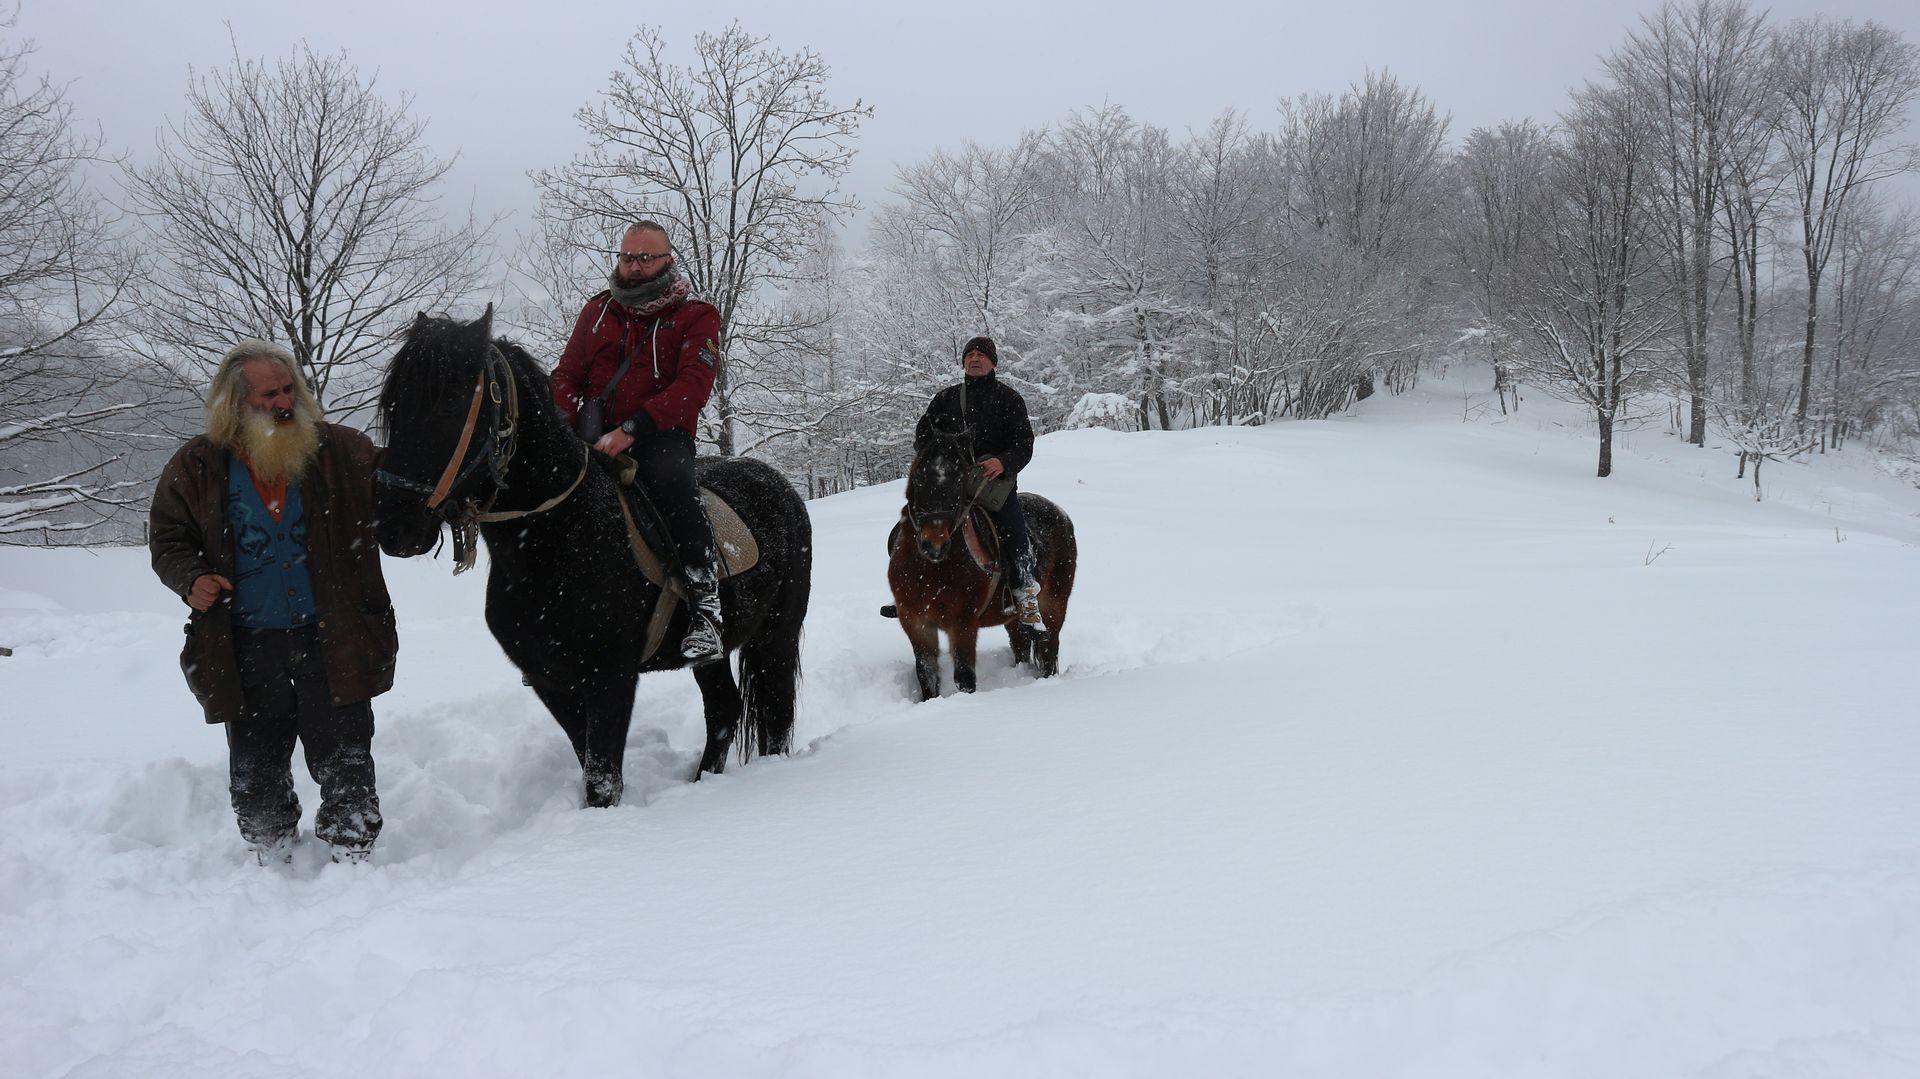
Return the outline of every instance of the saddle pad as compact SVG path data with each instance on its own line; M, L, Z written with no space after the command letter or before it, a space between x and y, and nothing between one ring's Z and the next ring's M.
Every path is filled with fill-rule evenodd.
M760 554L757 541L741 517L724 499L709 489L701 488L703 504L714 534L719 566L719 578L724 579L746 572L758 564ZM636 560L647 579L657 586L664 584L666 576L662 562L629 517L628 529ZM626 510L624 492L621 509Z
M726 501L709 489L702 488L701 492L708 517L713 530L720 563L720 577L724 579L752 569L759 561L760 553L757 541L744 521Z
M651 661L664 642L667 629L684 596L684 590L679 580L668 580L659 556L649 547L635 521L623 490L618 500L634 557L644 576L663 591L649 622L642 658L643 663ZM753 569L759 559L759 545L737 512L714 492L702 487L703 504L714 531L721 579Z

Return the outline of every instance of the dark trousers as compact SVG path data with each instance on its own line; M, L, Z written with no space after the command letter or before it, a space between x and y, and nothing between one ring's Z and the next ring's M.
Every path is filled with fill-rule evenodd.
M998 511L988 511L1001 540L1004 562L1016 572L1015 585L1035 583L1036 563L1027 523L1017 491L1010 495Z
M714 538L698 490L694 469L694 447L692 438L678 428L642 434L626 452L638 464L637 481L663 517L683 566L693 568L711 566L714 561Z
M302 812L292 782L291 759L296 740L303 746L309 773L320 787L322 802L315 821L315 836L334 845L363 846L372 844L382 826L370 748L375 725L370 701L338 706L332 703L316 631L311 627L289 630L258 630L235 627L235 646L245 704L243 718L225 724L230 754L230 795L241 833L249 843L271 845L295 835Z

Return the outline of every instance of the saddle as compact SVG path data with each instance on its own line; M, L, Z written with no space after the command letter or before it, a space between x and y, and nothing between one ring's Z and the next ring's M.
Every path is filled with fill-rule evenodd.
M652 659L665 639L667 628L685 595L680 562L664 519L636 480L637 464L623 456L615 458L620 506L635 561L645 577L663 591L649 624L642 662ZM761 557L758 542L739 514L718 494L705 487L700 488L703 506L714 536L719 580L724 580L754 568Z

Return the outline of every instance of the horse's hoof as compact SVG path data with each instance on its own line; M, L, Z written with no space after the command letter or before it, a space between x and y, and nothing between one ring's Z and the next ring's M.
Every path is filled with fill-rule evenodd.
M584 792L585 808L609 808L620 804L623 793L623 780L618 777L597 777L586 780Z

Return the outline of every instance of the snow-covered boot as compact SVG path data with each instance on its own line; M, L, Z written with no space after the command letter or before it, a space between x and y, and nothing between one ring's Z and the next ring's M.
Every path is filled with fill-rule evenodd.
M688 589L689 627L682 642L681 655L696 667L725 657L721 623L722 615L717 576L713 566L689 567L684 575Z
M1032 634L1046 634L1046 630L1039 606L1040 587L1037 582L1029 581L1016 588L1013 593L1018 621Z
M272 839L250 844L249 849L256 859L258 865L262 867L291 864L296 837L294 834L287 834Z
M330 859L335 864L366 864L370 859L373 847L372 842L360 843L346 843L330 843Z

